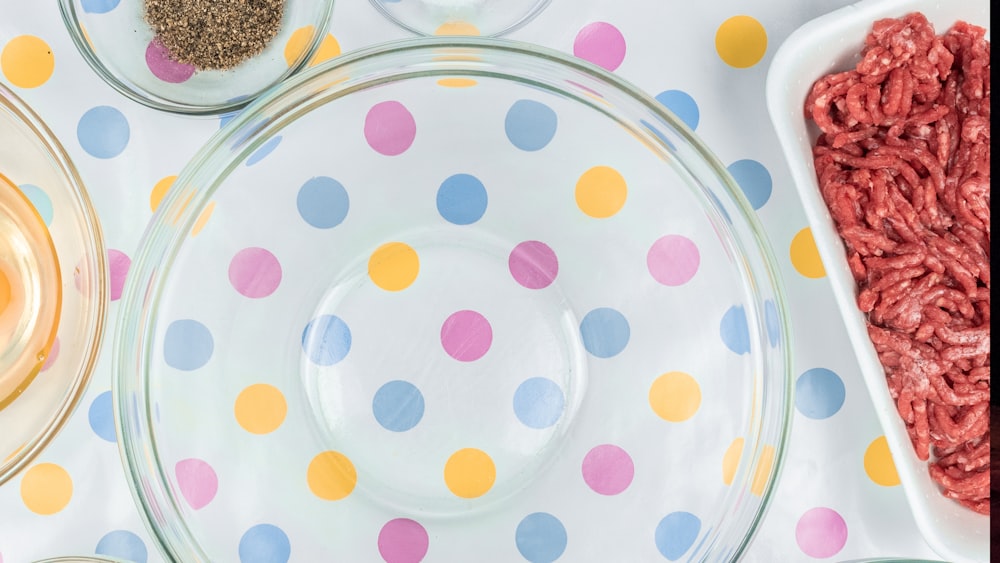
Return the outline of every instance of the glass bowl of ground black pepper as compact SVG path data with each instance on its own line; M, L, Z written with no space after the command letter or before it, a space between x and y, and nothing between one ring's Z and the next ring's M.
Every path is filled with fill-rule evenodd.
M275 560L401 562L730 560L747 547L775 490L792 416L789 330L777 265L753 209L726 169L685 125L652 98L600 67L550 49L501 39L424 37L357 50L294 76L254 101L214 136L179 175L140 242L123 292L113 364L115 409L127 473L142 512L170 561L212 561L268 553Z
M117 0L59 0L59 6L64 22L75 44L91 67L109 84L127 97L156 109L184 114L209 115L235 111L262 92L308 64L322 47L334 0L139 0L124 2Z

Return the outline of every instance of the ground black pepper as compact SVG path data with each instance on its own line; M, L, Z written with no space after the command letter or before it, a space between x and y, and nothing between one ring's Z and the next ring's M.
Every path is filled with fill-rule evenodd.
M175 61L192 65L199 70L222 70L232 68L260 53L277 34L283 16L285 0L144 0L144 17L160 41Z

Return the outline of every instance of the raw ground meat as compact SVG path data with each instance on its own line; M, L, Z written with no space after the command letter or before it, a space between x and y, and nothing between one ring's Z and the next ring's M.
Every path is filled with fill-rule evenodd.
M888 384L919 459L928 460L930 476L943 487L943 494L982 514L990 513L990 446L989 423L990 379L990 47L982 28L959 21L940 37L922 13L874 22L855 69L826 76L814 85L805 104L806 114L822 130L812 153L821 191L843 241L858 290L858 306L867 316L869 334L885 369Z

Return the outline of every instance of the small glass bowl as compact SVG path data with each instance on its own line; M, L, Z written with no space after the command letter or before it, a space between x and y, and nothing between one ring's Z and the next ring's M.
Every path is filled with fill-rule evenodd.
M790 334L777 266L755 213L726 169L683 123L652 98L602 69L553 50L509 40L455 37L410 39L356 51L297 75L252 103L202 148L175 181L140 242L121 302L113 368L116 422L133 495L168 559L184 561L227 559L239 550L269 550L307 560L394 561L545 560L646 561L654 558L731 559L746 549L772 497L792 420Z
M320 46L326 34L334 0L285 0L283 17L277 34L260 53L233 68L222 70L197 70L192 66L172 62L144 19L144 1L96 0L59 0L60 11L71 38L87 62L102 79L128 98L159 110L192 115L216 115L238 110L259 94L304 67Z
M501 36L516 30L533 19L549 4L550 0L371 0L372 4L387 18L406 30L421 35Z
M0 485L8 480L33 460L57 433L76 406L84 391L95 364L103 334L108 299L107 262L99 223L83 184L67 154L48 128L15 94L0 85L0 172L33 209L32 218L40 229L47 229L59 275L44 277L29 272L52 253L28 253L26 257L12 256L17 260L12 269L26 275L55 281L54 289L38 283L40 296L29 300L23 296L7 303L7 314L38 310L37 326L55 327L55 338L42 334L45 344L29 362L31 367L10 379L11 373L0 374L5 380L0 388L5 390L0 401ZM45 320L54 305L55 323ZM11 256L0 256L0 260L10 260ZM18 309L10 309L12 302Z

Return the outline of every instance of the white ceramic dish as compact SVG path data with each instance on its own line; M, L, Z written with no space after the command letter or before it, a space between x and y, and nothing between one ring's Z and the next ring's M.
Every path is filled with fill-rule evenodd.
M856 62L865 37L875 20L920 11L933 23L938 33L943 33L958 19L989 28L990 6L989 0L864 0L810 21L792 34L776 52L767 77L767 101L769 110L796 185L802 199L815 241L825 266L864 378L883 428L903 486L918 526L929 545L947 561L987 561L989 557L989 517L980 515L941 495L928 473L927 464L917 458L885 382L885 374L868 336L863 315L856 306L855 286L847 264L844 248L818 189L811 157L811 147L818 131L805 121L802 105L814 81L831 72L846 70Z

